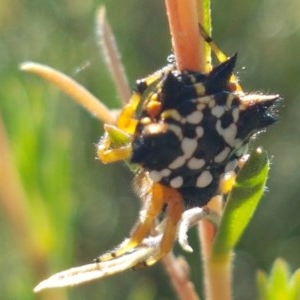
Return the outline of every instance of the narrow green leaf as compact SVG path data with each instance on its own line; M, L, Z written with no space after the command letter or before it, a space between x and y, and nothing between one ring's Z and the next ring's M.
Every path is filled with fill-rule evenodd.
M269 277L267 277L266 273L258 270L256 279L257 279L258 288L261 300L282 300L280 299L289 300L300 300L300 272L299 268L291 277L289 265L283 260L279 258L274 263L270 273Z
M228 197L222 218L220 227L213 246L213 255L218 256L228 254L236 245L249 222L263 194L268 173L269 167L269 161L266 152L260 148L257 148L251 155L237 176L236 181L232 190Z
M300 269L299 269L296 271L295 272L290 280L289 287L290 285L290 298L291 300L295 300L300 299Z
M272 269L268 284L268 295L267 299L273 300L287 299L288 293L288 283L290 272L289 273L289 268L285 261L281 259L277 259L274 264Z
M259 270L256 275L256 279L259 293L260 297L260 299L262 299L266 300L268 296L268 280L267 276L265 272Z

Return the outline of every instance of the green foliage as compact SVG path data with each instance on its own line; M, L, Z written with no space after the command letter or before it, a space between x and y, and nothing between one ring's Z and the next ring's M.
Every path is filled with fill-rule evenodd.
M31 224L30 236L34 236L47 255L41 268L35 272L32 268L32 261L25 255L27 243L19 243L17 235L9 222L4 207L0 207L0 231L1 237L0 258L0 289L2 299L35 299L42 296L33 295L32 288L41 280L52 273L79 263L85 263L122 240L134 222L139 204L131 192L131 177L121 165L100 167L95 158L94 144L101 134L100 125L90 115L83 113L53 88L40 80L18 70L18 65L25 60L33 60L53 66L72 76L112 107L117 103L114 88L100 57L94 33L94 18L97 5L106 4L108 16L120 47L122 57L132 85L135 79L143 77L164 65L171 48L163 1L118 1L34 1L30 0L18 1L2 0L0 4L0 76L1 80L0 99L0 108L9 140L13 158L26 194L26 205L30 212L27 217ZM278 255L288 259L293 270L300 265L299 186L300 177L299 168L299 113L300 109L299 76L299 1L256 0L252 1L212 1L214 39L228 55L237 51L239 55L237 70L246 90L263 90L282 94L287 101L280 115L281 120L255 143L263 144L273 159L272 172L265 197L237 248L235 267L235 300L256 300L254 293L253 269L257 266L267 268ZM133 272L70 291L70 299L137 299L141 292L151 294L153 299L174 299L173 293L161 269L157 266L148 270ZM196 274L194 282L200 282L197 255L189 255L190 264Z
M260 297L261 300L296 300L300 299L300 269L297 269L292 275L288 265L284 260L279 258L274 263L269 276L263 271L259 271L257 274L257 281Z
M234 249L249 222L261 199L264 191L269 169L269 161L266 152L259 148L253 152L237 176L236 181L232 190L228 197L218 232L214 242L213 253L214 256L220 256L225 255Z

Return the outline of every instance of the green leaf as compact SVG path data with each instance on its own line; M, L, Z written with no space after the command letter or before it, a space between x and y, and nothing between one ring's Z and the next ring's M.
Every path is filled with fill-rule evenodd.
M238 174L236 181L232 190L228 197L220 225L213 247L213 256L220 256L227 255L236 245L249 222L263 194L268 174L269 166L269 161L266 152L260 148L259 148L254 151Z
M257 283L260 296L260 300L282 300L280 299L289 300L296 300L300 298L300 268L291 276L289 266L284 260L279 258L274 262L269 278L267 277L266 272L258 271L257 276Z
M289 285L290 286L289 295L292 300L300 299L300 269L297 269L294 273L290 280Z
M265 273L259 270L256 275L257 284L260 297L260 299L267 299L268 295L268 279Z
M276 299L277 296L278 300L280 295L287 295L288 284L289 272L289 268L287 264L281 259L277 259L275 262L271 272L271 275L269 281L269 286L272 287L269 291L270 295L271 295L272 299Z

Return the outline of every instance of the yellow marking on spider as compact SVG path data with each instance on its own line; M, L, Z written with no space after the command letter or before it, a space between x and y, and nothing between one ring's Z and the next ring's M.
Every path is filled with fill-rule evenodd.
M235 172L231 171L233 172L228 172L221 178L220 183L220 190L221 194L225 195L229 193L232 190L233 186L235 183L236 176L237 176Z
M97 147L97 154L100 159L104 164L118 161L123 160L127 160L130 158L132 150L131 145L131 135L122 130L115 126L106 124L105 123L104 128L106 133L101 139Z
M136 111L140 102L141 98L141 97L140 93L134 92L133 93L128 104L125 105L121 111L117 119L117 127L120 129L125 131L130 134L134 134L138 120L134 119Z
M212 51L215 55L220 63L227 61L229 57L223 52L209 35L201 24L199 24L199 29L201 34L203 38L209 45ZM235 91L242 91L242 88L238 82L238 81L237 77L233 74L230 79L230 83L232 84L232 90Z

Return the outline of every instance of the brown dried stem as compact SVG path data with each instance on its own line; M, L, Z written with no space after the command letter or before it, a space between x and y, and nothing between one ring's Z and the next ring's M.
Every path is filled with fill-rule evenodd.
M98 9L96 20L96 28L98 36L99 36L100 48L102 50L105 61L106 64L115 84L122 103L124 106L130 97L131 93L129 87L128 81L122 64L115 40L114 35L106 18L106 12L103 6Z

